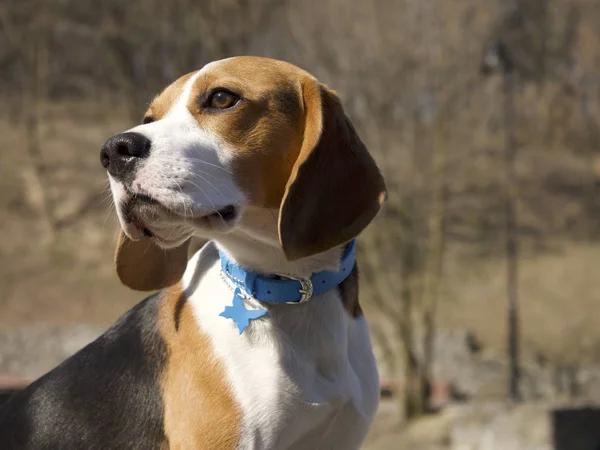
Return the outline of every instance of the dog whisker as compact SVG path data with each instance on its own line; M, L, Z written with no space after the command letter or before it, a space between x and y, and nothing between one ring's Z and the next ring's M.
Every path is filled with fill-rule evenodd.
M205 165L217 168L218 169L225 171L228 175L233 175L232 171L229 170L219 165L212 163L206 161L201 159L195 158L186 158L187 161L194 162L198 162Z
M194 183L190 181L187 182L189 182L198 188L207 199L210 203L212 207L213 212L219 215L225 224L225 220L222 217L216 206L210 197L201 187Z

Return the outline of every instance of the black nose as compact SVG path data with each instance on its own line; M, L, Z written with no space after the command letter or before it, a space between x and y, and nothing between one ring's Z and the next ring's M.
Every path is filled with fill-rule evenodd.
M151 141L146 137L141 134L133 132L128 132L115 135L106 142L101 149L100 158L102 166L107 170L111 176L121 179L129 173L131 173L139 160L148 156L150 151Z

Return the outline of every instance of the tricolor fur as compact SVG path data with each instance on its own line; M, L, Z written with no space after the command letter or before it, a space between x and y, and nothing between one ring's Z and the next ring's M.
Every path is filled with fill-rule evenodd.
M132 309L101 337L0 408L0 448L5 449L353 449L361 446L377 407L380 388L367 326L358 302L358 269L338 287L299 305L269 305L250 299L251 307L269 310L268 315L255 321L240 335L231 321L218 316L232 301L232 288L221 273L217 245L241 266L260 273L307 277L321 270L336 270L346 243L360 233L376 214L385 198L385 187L378 169L344 113L337 96L307 73L289 64L262 58L242 57L215 62L176 81L153 101L145 117L145 123L109 140L101 152L123 229L116 255L117 272L124 283L137 290L163 289ZM188 263L186 250L192 236L211 240ZM215 104L212 96L225 91Z

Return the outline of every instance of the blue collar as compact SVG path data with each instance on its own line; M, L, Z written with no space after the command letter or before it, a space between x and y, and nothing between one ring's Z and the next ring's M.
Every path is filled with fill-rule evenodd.
M222 271L236 287L234 292L231 306L226 306L219 316L233 320L240 334L250 325L250 321L260 318L266 315L268 311L261 309L248 309L245 305L245 299L252 298L272 304L298 304L308 301L312 296L321 294L342 283L351 273L355 264L355 241L353 240L348 246L342 258L338 271L324 271L313 274L310 278L302 279L292 278L281 275L262 275L246 270L229 259L223 252L219 252L220 256Z
M223 252L219 252L220 256L222 271L236 287L241 289L248 296L264 302L273 304L302 303L308 301L312 296L324 293L342 283L351 273L356 261L355 243L353 239L346 249L341 261L339 271L325 271L314 273L310 278L302 279L293 278L282 275L263 275L247 270L230 260Z

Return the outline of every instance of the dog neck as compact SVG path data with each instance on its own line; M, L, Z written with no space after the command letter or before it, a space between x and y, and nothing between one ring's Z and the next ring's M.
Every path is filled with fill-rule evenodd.
M262 274L278 274L301 278L308 278L314 273L326 270L333 271L338 269L343 251L341 247L332 249L322 253L290 262L286 257L278 242L272 243L257 240L253 237L235 233L220 237L215 240L220 249L226 253L235 263L248 270Z
M264 211L251 210L246 213L239 227L229 233L212 237L222 251L237 264L249 270L262 274L278 274L301 278L309 278L313 273L326 270L333 271L338 270L343 251L343 246L334 248L312 256L293 261L289 261L285 255L279 241L277 230L276 211L270 211L266 215Z

